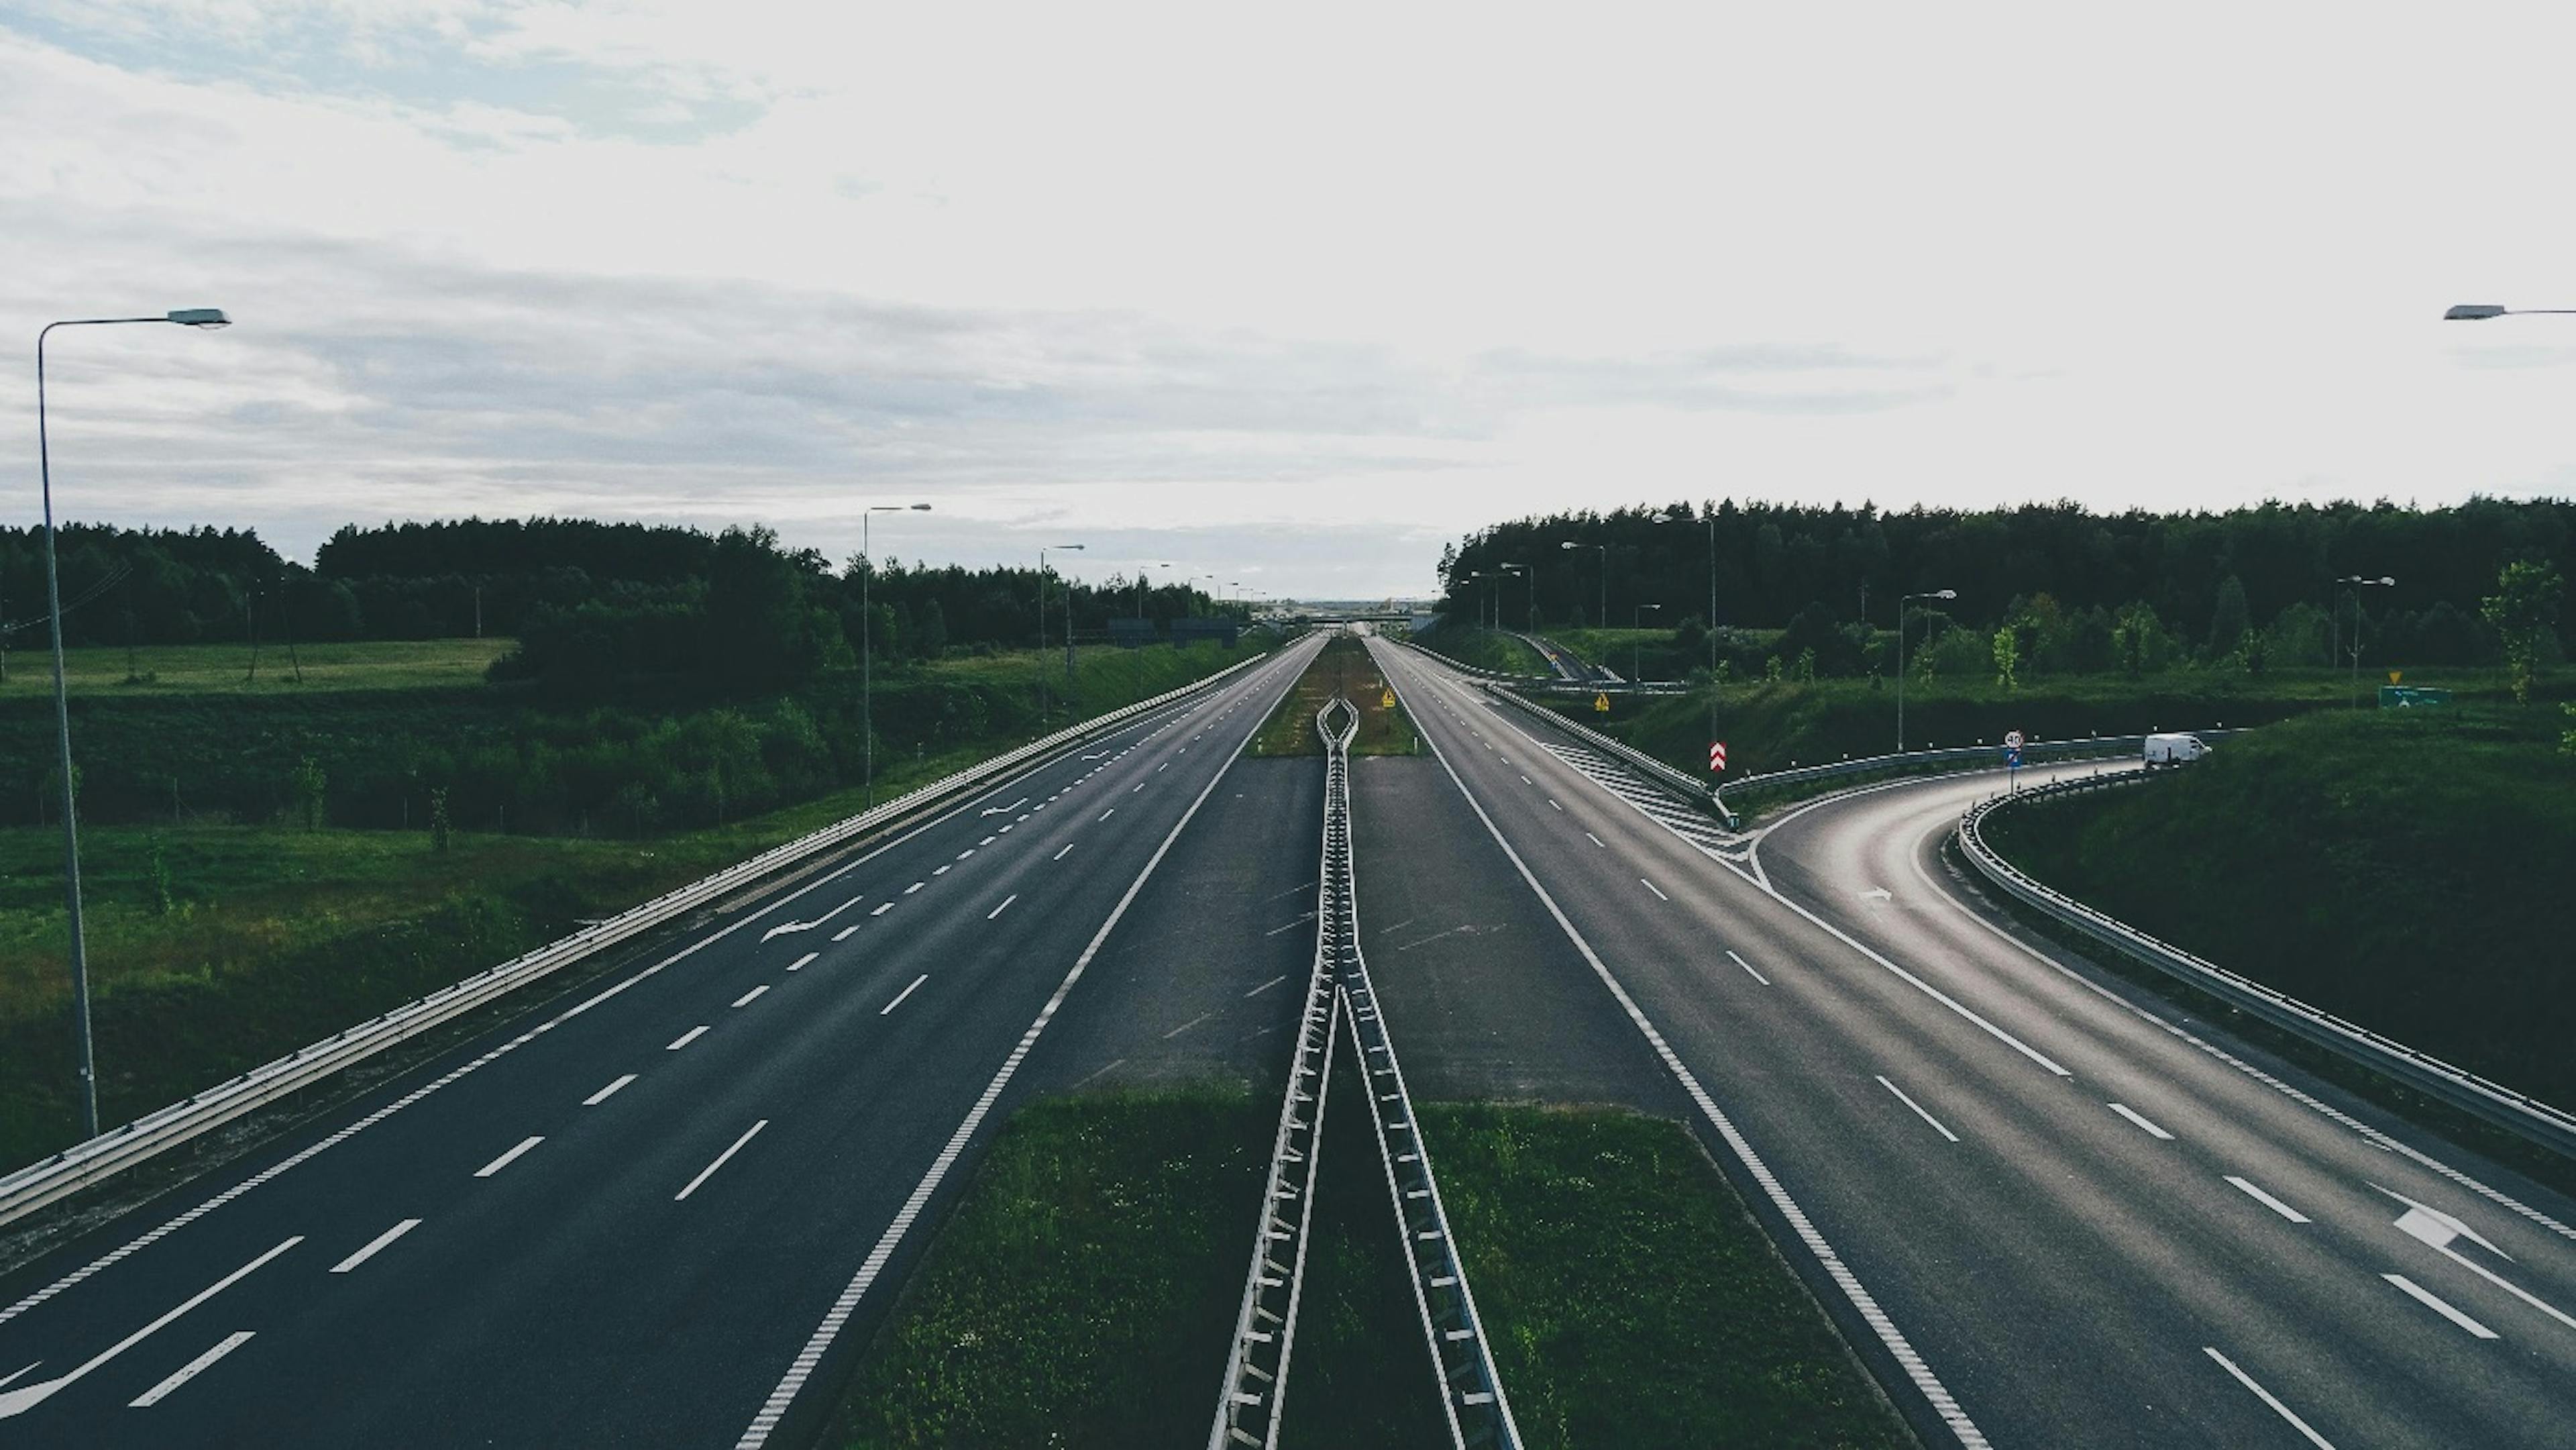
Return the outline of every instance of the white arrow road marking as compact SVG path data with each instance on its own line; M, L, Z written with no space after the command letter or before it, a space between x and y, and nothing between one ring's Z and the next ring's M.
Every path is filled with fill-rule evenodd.
M2204 1353L2301 1433L2317 1450L2336 1450L2331 1444L2282 1402L2255 1381L2216 1348L2204 1346Z
M1028 803L1029 798L1024 796L1005 806L984 808L979 814L983 816L989 816L1007 814L1020 808Z
M863 900L863 895L850 898L839 906L811 921L790 921L774 927L763 934L761 940L765 942L780 935L812 930Z
M2447 1303L2404 1276L2392 1273L2381 1275L2383 1279L2477 1338L2487 1340L2500 1338L2495 1332Z
M2512 1259L2457 1218L2381 1187L2380 1191L2409 1205L2407 1212L2395 1221L2395 1226L2453 1262L2569 1328L2576 1329L2576 1318L2541 1300L2450 1247L2456 1237L2466 1237L2511 1263Z
M173 1322L192 1309L302 1242L303 1235L290 1237L61 1377L0 1393L0 1419L11 1418L26 1412Z
M1892 893L1886 888L1880 887L1867 890L1860 893L1862 899L1885 902L1892 901Z
M228 1336L129 1403L129 1408L147 1408L157 1403L253 1337L255 1332L241 1331Z

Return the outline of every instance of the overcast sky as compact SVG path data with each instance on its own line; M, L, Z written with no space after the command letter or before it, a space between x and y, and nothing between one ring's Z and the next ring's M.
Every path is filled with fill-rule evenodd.
M23 343L51 318L224 306L233 329L57 332L51 377L58 502L68 518L249 525L300 556L346 521L538 512L776 526L791 542L847 554L861 501L934 503L879 532L880 553L987 563L1078 540L1091 578L1160 561L1279 594L1349 597L1428 591L1443 540L1524 512L1694 498L1978 505L2067 497L2101 508L2576 493L2576 317L2440 323L2452 301L2576 307L2568 6L2050 5L1298 6L869 6L774 0L0 0L0 332ZM32 359L0 391L0 456L24 459L9 516L36 517Z

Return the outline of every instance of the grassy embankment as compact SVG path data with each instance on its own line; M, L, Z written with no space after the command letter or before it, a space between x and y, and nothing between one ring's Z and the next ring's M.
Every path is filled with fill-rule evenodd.
M878 1450L939 1446L1179 1447L1203 1442L1242 1284L1274 1103L1232 1094L1085 1096L1032 1104L1003 1131L856 1373L827 1444ZM1422 1124L1525 1443L1554 1450L1647 1446L1865 1447L1914 1443L1718 1172L1680 1125L1618 1111L1427 1105ZM1427 1354L1401 1273L1384 1183L1364 1120L1330 1114L1283 1442L1355 1450L1419 1446L1439 1436Z
M1512 633L1469 626L1448 625L1435 630L1410 636L1415 644L1466 666L1509 674L1544 676L1553 673L1543 656Z
M84 826L83 876L102 1119L120 1123L613 912L858 811L861 791L840 789L724 825L621 840L455 830L448 851L435 851L425 830L300 829L283 823ZM75 1120L59 829L49 825L0 828L0 1172L71 1142ZM248 709L234 696L95 701L74 717L75 752L203 750L217 762L283 748L271 735L435 726L464 711L501 733L527 697L451 685L438 662L466 652L385 645L387 689L339 690ZM1089 715L1184 683L1240 655L1091 650L1080 662L1078 710ZM881 801L1020 743L1038 729L1033 705L1023 728L922 752L880 752L876 797ZM1043 667L1034 656L951 661L982 696L1010 697ZM162 685L191 676L233 683L229 664L195 667L163 650ZM179 712L198 722L192 739L159 739L147 728ZM10 708L10 735L26 732L30 701ZM44 750L10 758L50 762L50 720ZM354 658L339 667L367 679Z
M2565 719L2553 705L2471 702L2443 710L2324 712L2232 741L2209 758L2152 787L2017 809L1997 816L1988 836L2002 853L2036 877L2152 934L2322 1008L2561 1106L2576 1106L2576 988L2561 910L2576 869L2576 760L2557 748Z
M1254 738L1246 753L1255 756L1323 755L1323 743L1315 728L1315 715L1339 691L1359 710L1359 725L1350 750L1354 756L1419 754L1419 733L1399 705L1392 703L1385 679L1358 637L1344 636L1330 640Z
M257 651L257 673L252 673L253 648L239 643L67 649L64 678L73 695L295 695L347 690L368 691L481 687L490 664L516 646L507 638L301 643L291 652L281 643L263 643ZM0 685L0 698L33 692L50 698L52 684L49 652L26 648L10 653L7 682Z

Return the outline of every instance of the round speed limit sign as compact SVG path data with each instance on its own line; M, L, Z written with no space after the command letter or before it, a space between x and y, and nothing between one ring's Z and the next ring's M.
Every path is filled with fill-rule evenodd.
M2025 742L2023 733L2017 729L2008 732L2004 740L2004 744L2008 749L2017 750L2021 748Z

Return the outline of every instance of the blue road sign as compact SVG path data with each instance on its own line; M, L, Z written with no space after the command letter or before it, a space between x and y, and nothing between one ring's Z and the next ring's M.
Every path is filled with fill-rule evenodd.
M2005 762L2008 768L2017 769L2022 766L2022 754L2020 748L2008 748L2005 752Z

